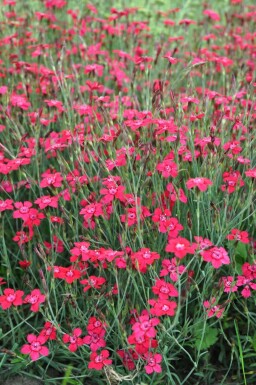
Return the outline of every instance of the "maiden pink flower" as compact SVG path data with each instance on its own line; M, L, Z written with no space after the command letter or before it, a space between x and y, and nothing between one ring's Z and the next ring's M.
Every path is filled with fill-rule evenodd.
M33 334L30 334L27 336L27 340L29 344L26 344L21 347L21 353L24 354L29 354L30 357L32 361L37 361L40 357L41 356L45 356L49 355L49 350L46 346L42 346L45 344L46 340L45 336L41 335L37 337Z
M145 353L145 358L147 361L147 363L145 367L145 370L147 374L152 374L153 372L160 373L162 372L162 369L160 364L162 360L162 355L158 353L154 354L150 352L146 354Z
M0 298L0 304L3 310L5 310L11 307L12 306L19 306L23 304L22 296L24 295L24 292L20 290L15 291L14 289L6 288L4 291L4 295L1 295Z
M79 328L75 328L72 333L71 335L67 334L64 334L62 339L64 343L69 344L68 348L71 352L75 352L78 348L79 346L83 345L83 339L80 337L82 333L82 330Z
M203 258L204 261L212 263L212 264L214 268L218 268L222 266L224 264L230 264L230 259L226 250L222 247L212 247L211 249L205 250L201 252L200 253Z
M103 350L99 353L93 352L90 356L90 361L88 365L88 367L89 369L102 370L104 367L112 364L112 360L107 357L109 357L109 353L107 350Z
M30 310L33 312L38 312L39 310L40 304L44 303L46 298L46 296L45 295L41 293L39 289L34 289L30 294L25 297L24 302L24 303L28 303L32 305L31 306Z

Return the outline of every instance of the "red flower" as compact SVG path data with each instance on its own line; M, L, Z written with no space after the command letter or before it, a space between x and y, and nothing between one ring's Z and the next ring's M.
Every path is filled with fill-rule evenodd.
M42 176L43 178L41 182L40 181L40 186L41 188L52 187L61 187L63 178L59 172L51 172L49 169L43 173Z
M170 297L178 297L178 291L175 287L175 286L171 284L166 282L162 279L157 279L155 284L156 285L152 287L152 290L155 295L159 296L160 299L168 299L170 295Z
M39 226L41 222L41 220L45 218L45 215L42 213L38 212L38 210L31 208L28 215L28 219L24 221L24 226L32 227L35 226Z
M138 320L137 323L136 321L132 327L132 331L133 330L135 335L139 337L142 336L144 336L150 338L154 338L156 335L156 331L154 327L160 323L159 319L157 318L150 318L148 314L146 315L141 315Z
M239 229L232 229L230 234L228 234L226 238L229 240L234 240L239 241L246 244L249 243L249 236L248 232L244 231L240 231Z
M25 221L29 219L29 215L31 210L32 204L31 202L27 201L23 202L25 203L19 202L17 202L13 205L19 210L15 210L13 213L13 218L20 218L24 220L22 221Z
M113 360L109 359L108 360L109 354L110 353L106 350L102 350L98 355L96 352L93 352L90 356L90 361L88 365L88 367L89 369L102 370L104 366L111 365Z
M65 281L69 284L73 283L73 282L81 277L81 273L80 271L73 268L73 266L69 266L71 267L60 267L59 273L58 274L58 278L65 279Z
M31 306L30 310L33 312L38 312L39 310L40 304L45 302L46 296L41 293L39 289L34 289L30 294L25 297L24 302L24 303L28 303L32 305Z
M75 328L73 331L72 335L64 334L62 339L64 343L69 343L68 349L72 352L75 352L78 348L79 346L83 345L83 339L81 338L80 337L82 333L82 330L79 328Z
M150 313L153 315L155 315L158 317L165 315L174 316L175 314L175 310L177 306L176 302L167 300L167 299L160 298L156 300L154 299L152 299L148 300L148 303L154 307L150 309Z
M230 260L226 250L222 247L212 247L211 249L205 250L199 253L202 255L204 261L212 263L212 264L214 268L218 268L222 266L224 264L229 264L230 262Z
M27 337L27 342L28 340L29 344L26 344L21 347L21 353L24 354L29 354L32 361L38 360L41 356L46 356L50 353L49 352L48 348L42 345L46 342L46 338L42 335L37 337L33 334L29 334Z
M150 251L150 249L148 248L143 248L137 252L133 253L131 256L131 258L135 267L145 274L146 271L148 266L153 264L155 260L160 259L160 255L158 253Z
M256 168L249 170L245 172L245 174L247 177L256 178Z
M156 168L157 171L161 172L163 177L166 178L173 177L173 178L177 177L178 173L178 169L177 164L170 159L166 159L161 163L158 164Z
M26 260L22 261L19 261L19 264L22 269L26 270L31 264L31 262Z
M180 231L183 230L183 226L179 223L177 219L172 217L173 218L168 219L166 223L168 234L168 240L173 238L177 238L177 235L178 237Z
M181 259L185 257L188 254L192 254L195 252L196 246L197 245L193 244L191 245L189 241L187 239L180 237L173 239L169 239L165 250L168 252L173 252L176 257Z
M124 366L130 371L135 369L135 360L138 360L138 354L132 349L128 349L127 351L123 350L117 350L117 353L121 358Z
M145 355L145 359L147 360L147 363L145 367L145 370L147 374L152 374L153 372L160 373L162 372L162 369L160 364L162 360L162 355L157 353L155 354L154 354L150 352Z
M40 335L41 336L45 337L46 340L50 339L51 340L56 340L57 338L56 332L56 328L53 326L51 322L47 321L44 325L44 328L41 330Z
M198 178L190 179L186 182L186 185L189 190L190 189L194 187L199 187L197 188L201 191L205 191L209 188L207 187L213 184L211 180L206 178L196 177Z
M224 288L224 292L228 293L231 292L236 292L238 288L237 289L236 283L234 279L234 277L230 276L226 276L228 277L221 277L220 282L220 286L223 286Z
M15 291L14 289L6 288L4 291L4 295L1 295L0 298L0 305L1 305L3 310L5 310L9 308L13 305L14 306L19 306L23 304L22 296L24 295L24 292L20 290Z
M85 292L92 288L96 289L100 289L102 285L106 282L106 279L102 277L91 276L87 279L83 279L85 280L80 281L81 284L86 285L83 290Z
M214 316L215 316L218 318L220 318L222 315L225 309L219 305L216 304L216 298L214 297L209 300L211 301L204 301L204 303L203 304L206 309L208 309L207 312L207 316L210 318Z
M107 185L107 188L101 189L100 192L101 195L104 195L103 199L102 197L102 202L105 204L107 204L113 201L115 198L121 201L122 202L126 201L125 200L124 192L125 188L124 186L118 186L115 184L111 183Z
M163 233L167 232L168 221L170 216L171 216L171 211L167 209L163 210L163 212L160 208L156 208L158 209L155 209L154 213L152 216L152 221L158 223L159 223L159 231Z
M0 200L0 212L2 212L6 210L13 210L13 200L9 199L5 199L7 200Z
M91 332L98 334L100 334L101 330L106 327L106 324L100 321L100 320L95 317L90 317L87 328L88 333Z
M74 262L81 256L82 261L87 261L89 258L89 249L90 243L88 242L76 242L74 243L75 247L70 250L70 253L73 255L70 257L70 261L73 262Z
M34 203L38 204L40 209L45 209L43 208L50 207L57 208L58 206L58 201L59 197L58 196L54 196L46 195L47 196L43 196L35 200Z
M171 258L173 259L166 259L162 261L162 264L163 268L160 272L160 277L165 276L169 274L171 280L177 283L179 275L181 275L186 269L187 268L183 265L178 265L176 258Z
M245 286L244 287L241 293L244 298L247 298L251 296L251 289L254 290L256 290L256 283L253 282L252 279L248 278L244 276L238 276L237 279L237 285L238 287L243 286Z
M94 333L96 332L90 331L87 333L90 335L85 336L83 339L83 343L90 346L90 348L92 351L96 351L106 346L106 343L104 339L105 333L106 333L104 329L101 329L99 333Z

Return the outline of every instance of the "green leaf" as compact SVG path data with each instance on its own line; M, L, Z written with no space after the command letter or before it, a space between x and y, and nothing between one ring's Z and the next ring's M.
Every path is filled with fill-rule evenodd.
M196 340L195 343L196 348L201 350L206 349L215 344L218 339L218 329L209 327L206 327L202 342L201 341L202 337L203 329L198 329L195 333Z

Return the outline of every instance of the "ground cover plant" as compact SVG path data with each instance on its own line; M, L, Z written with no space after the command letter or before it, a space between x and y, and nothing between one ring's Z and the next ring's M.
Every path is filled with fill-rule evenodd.
M255 177L256 55L256 6L250 1L235 0L214 2L188 1L89 2L54 0L28 1L2 0L0 20L0 216L1 252L0 281L0 358L1 380L20 374L42 380L46 384L126 384L131 385L192 384L256 384L256 346Z

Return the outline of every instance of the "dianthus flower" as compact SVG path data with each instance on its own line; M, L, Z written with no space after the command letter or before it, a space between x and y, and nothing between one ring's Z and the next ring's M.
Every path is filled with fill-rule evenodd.
M29 344L26 344L21 347L21 353L24 354L29 354L32 361L38 360L41 356L47 356L49 353L49 349L45 346L43 346L47 340L44 336L40 335L38 337L33 334L30 334L27 336L27 340Z
M32 305L31 306L30 310L33 312L38 312L39 310L40 304L45 302L46 296L41 293L39 289L34 289L30 294L25 297L24 302L24 303L28 303Z
M64 343L69 344L68 348L71 352L75 352L78 348L79 346L83 345L83 339L80 337L82 333L82 330L79 328L75 328L72 333L71 335L67 334L64 334L62 339Z
M211 249L205 250L199 253L202 255L204 261L212 263L212 264L214 268L218 268L222 266L224 264L228 264L230 263L230 259L228 255L226 250L222 247L212 247Z
M6 288L4 291L4 294L0 296L0 304L3 310L5 310L11 307L12 306L19 306L23 304L22 296L24 295L24 292L20 290L15 291L15 290L10 288Z

